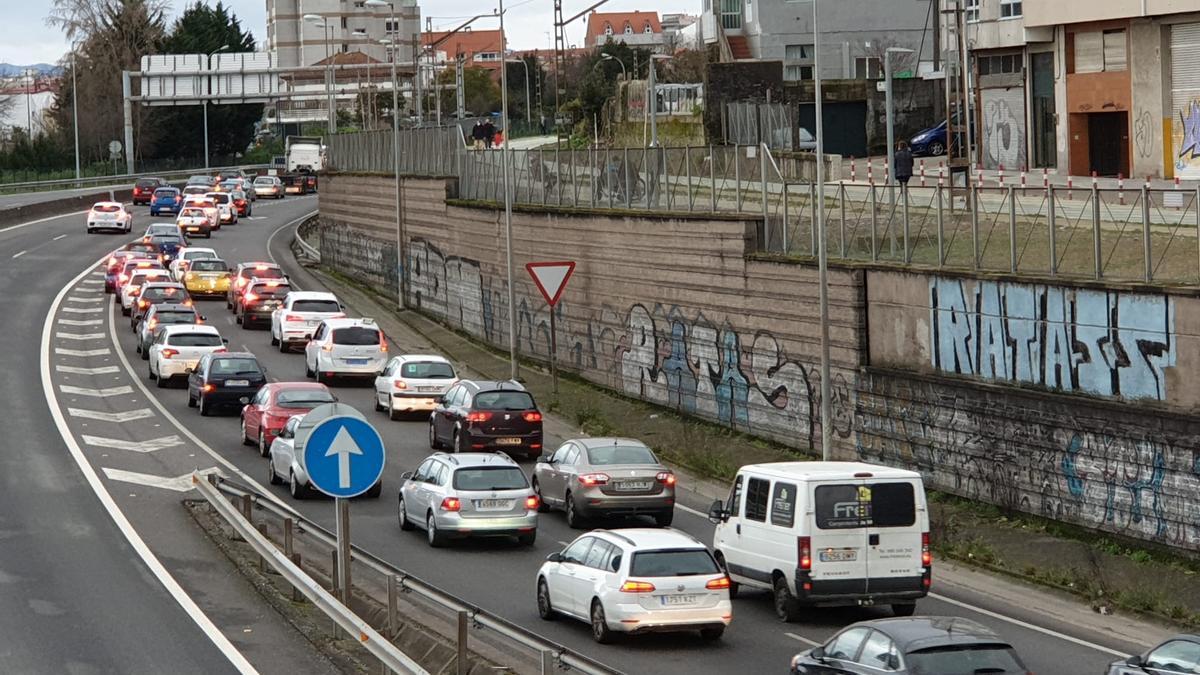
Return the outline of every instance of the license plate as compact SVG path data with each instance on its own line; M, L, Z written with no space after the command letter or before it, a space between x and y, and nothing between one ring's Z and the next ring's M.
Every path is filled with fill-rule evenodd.
M417 389L422 392L439 392L442 388L438 386L421 386Z
M319 318L314 320L307 320L303 323L308 327L316 327L322 322Z
M649 481L626 481L622 482L616 483L616 489L623 491L641 491L650 489L652 483Z
M697 600L699 596L694 594L683 594L679 595L668 595L660 596L662 605L666 606L685 605L694 604Z
M196 226L190 226L186 229L190 232L198 232L200 231L200 227Z
M344 361L349 365L363 365L368 363L370 359L345 359Z
M245 387L250 385L248 380L226 380L226 386L235 387Z
M519 445L523 442L521 438L500 438L496 440L496 445Z
M506 510L512 508L512 500L502 499L486 499L477 501L477 508L480 510Z
M857 550L853 549L832 549L819 552L819 560L823 562L844 562L855 561L857 558Z

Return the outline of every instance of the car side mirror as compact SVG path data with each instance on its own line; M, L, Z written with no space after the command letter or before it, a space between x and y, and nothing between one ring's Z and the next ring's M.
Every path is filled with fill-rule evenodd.
M1125 664L1132 667L1139 667L1143 665L1143 660L1141 655L1136 654L1129 657L1125 660Z
M823 646L818 646L813 649L809 654L812 658L819 660L824 661L825 657L825 651Z
M209 318L205 315L199 315L199 319L202 321L207 321L208 319Z
M553 455L539 455L536 459L536 463L553 463Z
M227 338L222 338L222 343L226 345L230 344L229 343L229 339Z
M729 518L729 513L724 508L724 504L719 500L715 500L710 507L708 515L708 519L715 524L721 522L727 522Z
M402 480L409 480L413 478L414 472L410 471L405 471L400 476Z
M550 554L545 558L549 562L556 563L560 563L564 561L564 557L561 552L555 552Z
M238 401L244 405L244 406L249 404L249 397L240 397Z

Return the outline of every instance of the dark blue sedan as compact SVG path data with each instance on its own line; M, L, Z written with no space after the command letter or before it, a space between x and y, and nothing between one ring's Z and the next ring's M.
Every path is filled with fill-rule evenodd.
M180 211L182 200L181 192L178 188L170 187L163 187L155 190L150 206L150 212L151 216L157 216L162 213L167 212L176 214Z
M158 247L159 252L158 257L159 261L165 266L169 265L175 258L178 254L179 249L185 245L183 239L174 235L156 235L149 238L149 243Z

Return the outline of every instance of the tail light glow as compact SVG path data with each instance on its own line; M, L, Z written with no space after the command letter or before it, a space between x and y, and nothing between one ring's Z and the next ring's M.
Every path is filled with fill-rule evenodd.
M654 592L656 589L654 585L650 582L629 580L624 582L619 589L621 592L632 593L647 593Z
M467 420L470 423L480 423L488 421L491 417L493 413L477 411L468 413Z
M527 510L534 510L538 508L540 501L536 495L532 495L525 499L525 506Z
M455 497L445 497L441 503L441 509L444 511L457 512L461 510L461 500Z
M929 567L932 562L932 555L930 545L930 532L923 532L921 538L921 554L922 566Z
M406 381L397 379L393 383L395 388L403 390L408 388Z
M812 569L811 544L811 538L807 536L797 537L797 545L798 565L799 569L807 571Z
M661 483L668 486L674 486L676 483L676 476L671 472L666 471L660 472L656 475L656 480Z
M543 418L540 412L534 411L530 412L523 413L523 419L527 422L541 422Z
M729 589L731 585L730 579L726 576L722 576L717 578L709 580L705 585L706 589L713 590Z
M287 314L284 320L288 322L295 322L302 321L305 319L301 315L291 314Z
M606 473L588 473L579 475L577 479L580 484L587 487L593 487L599 485L605 485L609 482L610 478Z
M174 349L168 348L164 348L160 353L163 358L169 359L179 354L179 351Z
M385 353L388 352L388 344L386 338L383 337L381 332L379 347L380 351Z
M251 292L249 292L244 295L244 302L248 304L254 302L258 300L258 296Z
M202 386L202 391L207 392L211 392L215 390L215 385L211 384L206 384Z

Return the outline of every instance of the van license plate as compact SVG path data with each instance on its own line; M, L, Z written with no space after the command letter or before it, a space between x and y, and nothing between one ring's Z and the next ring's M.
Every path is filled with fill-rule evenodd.
M497 445L520 445L522 442L522 438L509 437L507 438L499 438L495 441Z
M820 551L818 559L822 562L844 562L855 561L857 558L857 549L830 549Z
M694 594L687 594L685 595L668 595L660 596L662 605L669 606L694 604L697 600L698 596Z

